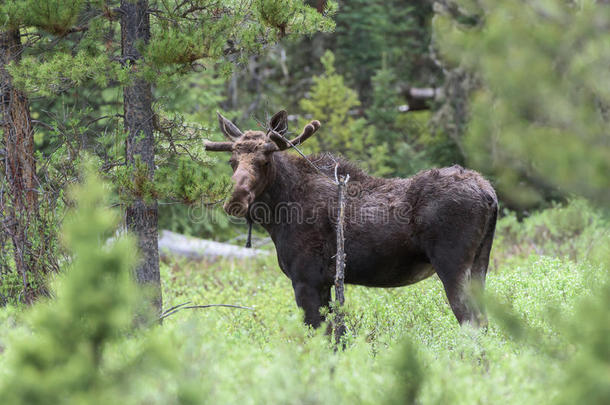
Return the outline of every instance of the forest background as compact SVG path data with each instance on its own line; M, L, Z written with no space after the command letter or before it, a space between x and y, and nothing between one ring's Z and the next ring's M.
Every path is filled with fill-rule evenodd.
M0 339L0 364L5 374L17 379L22 370L37 370L1 387L17 401L32 395L51 395L52 385L80 395L79 384L92 384L110 398L123 388L138 402L147 397L120 377L140 369L148 352L157 366L165 361L153 333L124 341L121 336L136 311L135 292L121 271L135 266L136 281L151 286L149 299L156 313L186 298L238 299L262 288L260 314L292 305L276 283L260 272L276 265L268 261L257 262L252 279L238 274L235 263L205 264L159 263L156 242L158 228L221 241L235 241L246 232L246 225L231 222L220 210L229 189L230 165L204 152L203 139L220 140L215 113L220 111L243 129L257 128L279 109L287 109L293 132L309 119L320 119L323 128L304 147L306 152L326 151L344 155L375 175L405 177L425 168L459 164L481 171L497 188L503 211L495 251L498 285L491 290L511 302L518 315L515 319L498 310L509 332L492 329L490 336L464 336L443 316L429 320L442 298L418 300L424 290L380 293L378 300L355 288L354 307L375 315L352 319L353 352L342 359L329 354L320 335L308 343L309 333L296 327L269 335L268 328L280 321L211 316L204 329L216 338L214 324L230 329L232 338L218 347L192 350L216 365L215 349L244 366L233 350L262 364L291 357L264 355L278 341L286 351L293 343L314 357L300 356L299 373L285 378L320 380L309 371L313 364L363 366L351 381L366 381L370 375L397 380L390 390L415 401L444 402L448 399L432 387L451 376L440 365L464 373L456 386L467 387L470 374L510 379L508 393L499 389L468 394L477 398L539 399L536 387L553 385L548 401L580 398L588 392L603 404L608 395L608 340L603 338L606 322L608 247L607 207L610 200L610 141L608 135L610 12L606 2L582 0L492 1L485 0L433 1L161 0L157 1L7 0L0 2L2 145L0 261L2 315L19 336L36 329L29 347L17 345L9 361ZM389 376L370 357L399 340L408 324L417 332L416 341L434 342L434 331L421 332L430 321L446 332L436 340L458 348L443 358L439 342L426 354L414 354L412 345L405 345L405 363ZM153 376L154 398L202 401L192 375L204 375L200 364L176 372L165 393ZM566 314L580 313L580 321L558 326L547 319L544 290L551 290ZM73 345L92 345L90 363L75 364L57 336L70 337ZM75 372L32 393L36 380L60 363ZM137 237L109 251L95 245L116 233L117 227L129 229ZM539 372L548 365L571 370L546 376L508 372L529 363ZM217 388L205 385L206 396L235 399L229 376ZM161 340L195 333L189 324L170 323ZM312 402L330 398L353 398L355 392L323 391ZM277 398L309 398L310 393L277 389ZM537 335L545 342L522 350L512 332L531 343ZM599 300L583 305L577 298L594 290L600 288ZM417 317L408 318L387 297L411 306ZM21 308L42 299L43 303L24 322ZM517 291L511 267L527 270ZM101 283L101 290L80 301L78 293ZM179 351L179 358L187 359L196 334ZM581 377L562 391L560 380L576 375ZM245 354L241 339L263 350ZM100 203L121 213L118 219L97 207ZM86 317L93 320L81 330L73 322ZM91 269L77 258L99 258ZM533 384L522 393L516 388L528 378ZM86 192L69 192L74 185L84 182ZM378 391L360 392L366 403ZM489 355L502 366L490 371ZM422 368L422 358L440 362ZM287 368L268 366L272 373L283 373ZM92 171L104 180L103 188L93 179ZM128 258L139 247L140 262ZM434 290L432 279L419 288ZM402 386L397 375L414 382ZM57 295L58 305L43 304ZM572 331L589 330L585 339ZM221 277L209 273L219 269L227 272ZM108 275L97 280L92 271Z

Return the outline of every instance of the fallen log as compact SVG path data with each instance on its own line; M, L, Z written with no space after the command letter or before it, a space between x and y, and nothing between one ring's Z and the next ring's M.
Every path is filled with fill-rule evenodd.
M400 86L400 94L406 99L407 103L406 105L402 105L398 107L399 111L402 112L414 111L429 110L432 102L444 100L444 96L442 88L436 88L432 87L426 88L419 88L404 86Z
M248 259L258 257L263 257L268 255L272 252L266 250L246 248L230 244L190 237L166 230L161 230L159 237L159 250L161 258L166 258L174 256L182 257L192 260L215 260L223 258L240 259Z

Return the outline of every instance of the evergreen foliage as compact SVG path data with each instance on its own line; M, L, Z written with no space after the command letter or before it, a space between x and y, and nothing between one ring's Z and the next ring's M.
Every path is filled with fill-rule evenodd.
M214 113L222 99L219 89L234 65L241 63L250 55L260 53L281 38L334 29L334 24L329 14L322 15L301 1L275 1L271 0L218 2L213 0L151 2L150 14L152 37L148 44L139 43L135 46L143 58L136 60L122 54L120 22L123 16L119 1L64 1L10 0L0 4L4 25L19 28L25 43L22 61L7 67L15 85L34 98L33 117L38 124L35 136L38 143L38 159L45 162L41 191L51 200L57 200L62 189L75 180L74 169L84 151L99 156L103 174L114 183L115 203L127 205L142 197L150 203L156 200L171 203L204 204L221 199L228 183L209 169L210 161L205 155L202 140L210 137L209 127L215 126ZM121 90L142 79L157 87L156 96L161 102L154 105L155 159L145 163L126 155L125 115ZM196 83L204 86L198 112L187 118L200 121L194 125L182 116L183 94L176 94L176 88L185 85L194 72L202 70L207 74L209 88L204 81ZM3 293L13 294L9 262L2 286ZM206 224L206 232L213 234L216 228L213 224ZM161 168L157 179L152 175L154 166ZM337 7L330 1L328 12ZM228 229L226 222L217 229ZM167 105L167 100L175 100L173 105Z
M372 79L373 89L372 102L366 113L368 122L375 128L375 143L388 145L387 158L389 169L386 175L406 177L424 169L437 166L445 166L462 163L459 151L456 150L455 145L443 131L434 130L429 122L431 117L429 111L401 113L397 107L402 103L399 92L399 81L394 72L385 62Z
M437 43L445 57L480 76L482 86L472 99L470 125L464 142L469 163L496 178L499 192L526 205L540 200L545 189L552 186L594 198L606 204L609 200L610 149L607 142L607 111L610 100L607 60L609 39L610 9L607 4L594 1L566 2L561 0L525 2L506 1L480 1L480 9L469 1L456 2L472 14L485 15L481 23L473 27L461 25L449 17L439 16L436 20Z
M349 84L355 88L364 102L369 105L372 100L371 96L375 88L371 80L377 71L383 67L385 58L386 70L389 66L402 81L414 85L427 85L434 81L437 74L437 69L427 56L430 32L429 22L433 14L430 2L418 0L406 3L399 0L384 1L352 0L343 3L337 16L337 33L334 47L340 72L349 78Z
M328 14L323 16L300 1L261 0L251 3L237 0L220 4L214 0L201 0L196 2L160 1L151 13L152 39L144 51L144 59L140 64L138 74L158 85L157 95L164 107L155 113L169 112L175 117L158 135L159 163L168 163L169 167L180 168L182 158L189 157L202 164L206 162L201 144L202 136L208 137L210 132L197 130L204 118L203 125L210 128L215 122L215 111L220 100L210 103L210 94L217 85L212 82L203 90L198 114L187 117L201 121L198 125L188 124L182 116L184 103L181 97L176 97L176 86L182 86L193 72L193 66L203 66L218 72L229 72L233 63L243 61L248 54L256 53L284 36L290 37L322 30L331 30L334 25ZM101 103L97 101L84 112L96 122L102 114L118 116L121 112L116 106L106 109L104 104L114 104L118 94L104 90L109 86L129 84L128 65L119 58L120 50L116 27L120 11L113 10L117 2L107 2L12 0L1 6L12 17L11 24L31 26L34 33L54 45L50 48L38 41L27 47L22 63L9 68L16 85L33 94L49 97L57 97L75 89L79 92L105 94L110 97ZM90 142L76 144L76 150L87 149L91 152L102 150L106 164L111 167L120 167L124 152L121 147L107 149L106 145L123 145L125 134L116 121L104 127L105 136L94 135L97 126L80 128L90 135ZM164 190L172 190L172 186L137 184L129 186L125 183L131 177L126 168L114 170L108 173L116 179L124 200L129 201L135 195L147 195L156 198L174 199L176 189L165 196L159 193ZM191 184L181 188L190 190L189 195L177 195L177 201L193 201L204 196L204 189L214 189L223 186L216 183L210 184L211 176L203 176L201 170L196 170L197 176L190 176ZM70 134L54 125L48 125L64 136L51 136L50 140L60 149ZM168 170L163 177L170 184L187 180L168 178L175 170ZM70 119L78 121L83 113L75 110ZM48 128L41 128L41 136L48 137ZM334 9L334 3L329 2L329 10ZM167 100L173 100L171 106L167 106ZM192 193L197 187L200 193Z
M387 155L387 144L383 143L379 144L375 142L375 129L367 124L365 119L352 117L352 110L359 107L360 103L356 92L345 85L343 77L336 72L334 65L335 57L331 51L327 51L322 58L321 62L325 69L324 75L313 77L313 84L309 97L301 100L300 107L314 118L325 123L319 134L307 141L307 150L316 152L328 151L340 154L352 160L360 162L373 173L383 175L389 171L385 163Z
M320 104L334 102L332 91L315 93L317 97L329 97L328 101L314 100L311 83L313 76L322 76L327 68L320 62L327 49L334 53L335 74L340 75L346 86L356 92L358 104L353 104L350 116L364 125L368 145L378 145L379 149L364 157L361 153L357 158L365 167L387 176L406 176L424 168L462 162L461 153L446 131L435 131L434 136L427 122L430 118L429 112L399 112L398 107L406 103L401 89L408 87L437 87L442 84L443 74L430 55L432 6L429 1L367 1L353 0L341 3L334 18L338 28L331 34L319 34L294 40L280 42L279 48L271 48L259 58L250 58L247 70L235 73L229 85L227 105L234 110L241 111L239 124L246 128L256 126L255 116L260 121L271 112L281 108L301 115L299 123L306 121L302 116L319 118L302 106L301 100L307 99ZM309 1L314 6L325 2Z
M138 295L131 277L131 271L135 262L134 243L130 237L120 237L107 244L103 242L115 231L118 220L116 213L104 207L109 189L94 176L94 167L88 167L84 174L84 183L71 193L77 204L64 225L63 238L72 260L66 263L53 300L35 305L28 315L33 333L16 335L11 341L9 357L6 364L9 370L0 384L0 394L6 404L100 404L117 401L125 403L122 398L133 389L133 382L143 375L147 364L159 364L159 351L145 344L128 362L116 364L108 358L107 350L121 340L132 325Z

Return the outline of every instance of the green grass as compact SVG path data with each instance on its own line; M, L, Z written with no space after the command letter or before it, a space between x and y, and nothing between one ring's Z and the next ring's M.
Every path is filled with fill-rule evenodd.
M581 301L592 296L606 278L606 271L587 258L608 243L608 225L589 208L576 205L573 209L555 208L518 223L510 215L500 221L486 291L492 313L487 331L459 327L450 309L441 284L436 276L411 286L392 289L376 289L352 286L346 288L348 331L345 350L336 351L322 329L313 332L302 324L302 314L295 304L291 284L278 267L275 256L249 261L221 261L213 263L191 263L174 261L161 265L165 308L188 301L198 304L237 304L255 309L213 308L181 311L166 319L163 325L135 335L109 350L109 356L119 363L127 360L151 335L161 340L166 355L174 360L174 365L142 378L137 388L125 399L125 403L295 404L356 404L405 403L405 393L412 389L420 404L537 404L555 403L561 399L571 359L581 351L570 334ZM9 335L24 327L18 310L7 308L0 312L0 323L9 326L0 331L0 348L6 347ZM0 354L0 379L3 372L6 355ZM511 327L512 318L522 320Z
M425 374L420 403L548 403L556 395L561 373L554 359L536 349L514 339L491 320L486 332L459 327L449 307L440 281L433 277L410 287L391 289L376 289L348 286L346 294L349 332L347 350L335 353L326 336L310 331L301 324L301 314L295 305L290 283L271 259L252 262L223 262L202 266L174 264L164 267L165 293L167 305L190 301L197 303L227 303L254 307L254 311L220 308L179 312L168 319L164 327L174 330L178 337L186 336L196 341L185 345L181 352L203 380L213 381L208 388L211 403L353 403L376 404L396 391L397 358L407 337L415 344ZM602 272L593 266L555 258L530 256L514 268L500 267L488 276L487 291L495 298L510 303L515 313L532 327L538 329L544 339L557 339L557 330L553 327L558 311L564 318L571 316L579 299L591 293L593 283L601 278Z

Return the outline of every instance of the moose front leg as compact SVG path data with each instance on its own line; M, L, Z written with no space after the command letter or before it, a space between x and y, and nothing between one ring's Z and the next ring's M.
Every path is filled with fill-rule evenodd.
M304 319L305 323L316 328L324 321L324 317L321 315L320 311L323 306L328 306L330 299L330 287L312 286L310 283L299 281L297 282L293 282L293 286L297 305L304 310L305 314Z

